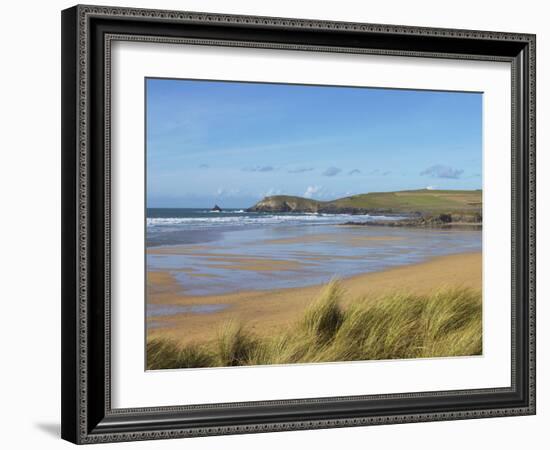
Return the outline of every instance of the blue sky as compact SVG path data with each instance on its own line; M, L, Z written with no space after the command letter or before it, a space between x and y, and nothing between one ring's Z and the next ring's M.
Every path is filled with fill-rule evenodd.
M147 207L210 207L215 203L223 207L248 207L267 195L288 194L326 200L359 193L427 188L446 189L481 189L482 133L482 94L383 89L182 80L147 79Z

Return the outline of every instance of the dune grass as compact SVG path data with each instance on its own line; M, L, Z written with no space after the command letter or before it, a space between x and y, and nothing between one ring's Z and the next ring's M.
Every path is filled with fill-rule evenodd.
M265 337L252 334L242 323L228 322L222 326L212 343L205 345L181 345L169 340L153 339L147 342L147 368L151 370L158 369L213 367L324 362L480 355L482 351L482 311L481 292L468 289L444 289L425 295L398 293L375 299L361 299L351 302L351 306L343 307L346 294L338 282L334 281L327 285L317 299L311 303L297 322L277 335Z

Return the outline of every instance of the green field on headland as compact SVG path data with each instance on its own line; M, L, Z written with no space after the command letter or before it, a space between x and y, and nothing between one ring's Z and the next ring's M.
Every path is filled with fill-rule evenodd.
M251 207L248 211L267 212L302 212L325 213L347 213L356 214L377 212L396 213L411 213L440 214L444 213L467 214L481 213L482 201L482 190L433 190L423 189L419 190L388 192L379 192L360 194L329 201L322 201L294 196L279 195L266 197Z

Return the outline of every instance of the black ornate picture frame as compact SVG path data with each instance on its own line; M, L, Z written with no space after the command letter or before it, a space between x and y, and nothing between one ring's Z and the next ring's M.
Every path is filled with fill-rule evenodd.
M535 35L524 34L245 16L91 6L76 6L62 12L62 437L76 444L92 443L371 425L535 414ZM110 44L117 40L262 48L344 53L353 53L509 62L512 68L512 174L512 278L511 295L512 299L511 386L484 389L232 403L117 409L111 407L110 236Z

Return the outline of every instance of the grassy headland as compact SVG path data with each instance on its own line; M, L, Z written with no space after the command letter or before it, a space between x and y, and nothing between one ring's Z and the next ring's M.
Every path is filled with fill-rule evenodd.
M310 303L296 322L277 334L266 336L257 335L238 322L228 320L220 327L216 336L212 341L201 345L193 344L179 344L171 339L153 338L147 342L147 369L161 369L325 362L479 355L482 351L482 304L480 291L466 288L437 290L423 295L394 293L370 301L346 302L347 293L338 282L330 282L316 300Z
M449 222L481 222L482 206L482 190L433 190L423 189L419 190L388 192L379 192L355 195L329 201L323 201L293 196L282 195L266 197L247 210L249 211L264 212L292 212L325 213L362 214L404 214L421 217L437 217L444 216L449 218Z

